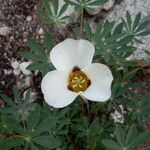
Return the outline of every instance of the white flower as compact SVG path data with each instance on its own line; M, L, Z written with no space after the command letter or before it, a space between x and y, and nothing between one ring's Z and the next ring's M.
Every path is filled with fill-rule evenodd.
M43 91L45 101L50 105L56 108L61 108L66 106L73 102L75 98L79 95L88 99L92 101L96 101L101 102L105 101L109 99L111 95L111 85L113 78L112 74L109 68L105 65L98 63L92 63L92 59L94 55L95 49L93 45L93 44L86 40L81 39L83 40L66 39L66 40L60 43L53 48L50 53L50 59L54 66L55 66L56 70L47 73L45 77L43 79L41 85L42 93Z

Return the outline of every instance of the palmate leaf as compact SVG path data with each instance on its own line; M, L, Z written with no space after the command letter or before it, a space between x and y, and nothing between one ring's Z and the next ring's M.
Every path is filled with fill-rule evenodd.
M5 102L9 105L15 108L16 106L15 102L10 98L8 96L4 95L1 94L0 96L1 96L3 101Z
M130 146L135 146L136 145L137 146L142 143L149 139L150 139L150 132L145 132L143 133L142 133L135 138L134 138L130 144Z
M6 139L3 141L0 140L0 148L3 150L9 150L15 147L19 146L23 144L24 140L20 139L7 139L6 141Z
M134 109L132 116L132 120L133 120L139 123L150 122L150 107L149 100L150 94L146 93L148 94L146 94L142 97L138 97L135 95L133 95L132 100L134 105L132 107L133 111Z
M115 131L115 135L119 144L122 146L126 145L125 144L125 133L123 129L118 125L116 125Z
M68 5L69 4L65 3L64 4L60 9L60 5L59 7L60 3L59 0L55 0L50 3L48 0L42 0L42 7L40 11L39 10L39 15L42 17L45 22L45 23L50 24L54 24L56 28L57 25L57 27L62 25L62 24L66 23L66 21L70 18L66 15L65 14L65 13L68 7Z
M54 120L56 120L56 117L53 117L53 120L51 120L48 118L47 118L41 122L40 121L40 116L39 111L37 108L36 110L31 112L31 114L27 119L27 134L30 135L30 139L31 137L29 144L30 142L30 146L35 147L33 146L39 145L43 147L43 148L47 148L52 149L57 147L62 143L57 139L55 138L50 134L47 133L51 131L52 129L53 133L55 130L56 134L57 134L56 130L53 128L57 128L56 123L58 123L58 121L55 122ZM50 125L54 124L54 126L52 126Z
M134 51L136 49L131 45L132 41L133 43L134 37L133 35L127 35L123 33L123 22L119 23L116 27L114 22L105 21L104 23L99 23L96 27L96 28L95 32L93 32L89 24L86 24L85 28L85 32L88 37L96 47L96 51L94 59L97 59L101 61L105 60L105 63L110 64L114 64L115 68L117 69L123 67L127 68L133 65L128 61L126 61L126 58L130 56ZM117 62L120 62L118 65Z
M32 111L32 113L28 116L27 121L27 132L29 132L29 133L33 131L31 130L34 130L38 123L39 123L39 121L40 117L39 119L40 115L38 111Z
M137 131L135 127L135 125L131 125L131 127L130 127L128 132L126 136L126 140L125 143L126 145L130 145L131 140L132 142L133 137L135 137L137 133Z
M121 146L113 140L107 139L106 139L101 142L104 144L107 149L108 147L108 150L122 150Z
M34 71L37 70L41 72L43 76L53 68L52 63L51 65L49 57L49 53L51 50L53 45L52 44L52 38L50 34L46 34L46 36L44 42L44 46L43 46L39 43L37 42L32 39L30 39L28 43L30 48L31 48L32 51L23 51L19 52L20 55L26 59L33 61L33 63L28 66L27 69L32 70L30 71Z
M122 22L125 28L125 32L130 35L133 35L134 37L134 41L140 44L142 44L141 40L138 39L139 37L144 36L150 35L150 32L146 30L146 27L150 24L150 20L145 20L147 21L142 22L141 17L141 13L138 13L135 18L136 19L133 19L128 11L126 13L126 20L122 19Z
M18 120L26 120L26 118L28 115L28 113L36 107L36 104L30 103L30 99L31 99L30 95L30 91L28 90L25 95L25 98L22 98L20 95L20 93L16 87L14 86L13 88L14 100L13 100L9 97L5 95L0 95L1 96L3 101L8 105L9 105L9 107L5 107L0 109L0 112L5 114L9 114L14 117Z
M140 144L144 142L149 139L150 139L150 134L149 132L145 132L138 135L136 131L138 130L136 129L135 125L131 125L128 130L129 131L124 130L120 125L116 125L115 131L116 141L115 141L111 139L107 139L102 141L106 148L108 148L108 150L112 150L116 149L121 150L128 150L136 147Z
M32 143L38 144L39 145L45 148L53 149L59 146L60 144L57 140L49 136L40 136L32 138Z
M29 147L33 149L39 149L39 146L44 149L45 148L52 149L57 147L61 144L60 140L59 140L55 138L50 134L47 132L51 129L47 127L49 127L51 123L50 120L46 122L40 123L40 118L38 106L35 110L31 111L28 117L27 116L27 121L21 122L19 122L13 118L8 116L6 117L5 122L4 124L6 129L8 128L7 132L8 136L9 134L11 135L5 138L8 138L3 140L5 141L0 141L0 146L6 148L6 150L9 149L17 147L20 149L20 147L21 145L25 147L23 148L28 150ZM12 139L11 137L13 137L13 141ZM46 126L46 127L45 129L44 126ZM10 144L8 142L9 140ZM45 123L47 124L44 124Z

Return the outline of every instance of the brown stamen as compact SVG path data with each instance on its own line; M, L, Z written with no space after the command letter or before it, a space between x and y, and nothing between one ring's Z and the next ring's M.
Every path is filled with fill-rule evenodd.
M78 66L74 66L76 67L73 67L72 72L79 71L80 71L80 68Z

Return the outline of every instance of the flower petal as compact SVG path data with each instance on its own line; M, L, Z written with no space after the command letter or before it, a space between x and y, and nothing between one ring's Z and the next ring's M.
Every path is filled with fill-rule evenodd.
M42 93L44 94L44 98L47 103L52 106L56 108L61 108L66 106L73 102L74 100L78 95L78 94L71 91L67 89L67 74L64 72L58 70L54 70L46 74L46 75L43 79L41 85Z
M87 66L92 63L92 59L94 55L95 49L92 43L86 40L81 40L67 39L57 45L51 50L50 55L50 59L53 64L54 65L56 69L61 70L67 70L67 71L72 69L73 67L78 66L79 68L83 68Z
M83 72L87 74L87 75L90 79L91 80L91 84L88 89L84 92L82 93L82 97L83 96L90 100L95 101L103 101L101 102L108 100L110 98L111 94L111 85L113 78L112 74L109 68L105 65L98 63L94 63L92 64L87 67L83 69Z

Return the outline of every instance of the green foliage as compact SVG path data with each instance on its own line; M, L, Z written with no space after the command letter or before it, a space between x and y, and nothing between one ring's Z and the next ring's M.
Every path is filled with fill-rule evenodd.
M131 44L133 40L133 36L132 35L128 35L123 32L123 23L121 23L116 26L115 27L115 22L111 22L107 21L103 23L99 23L96 27L95 31L93 32L89 24L86 24L85 29L86 34L90 40L91 41L93 42L96 48L96 52L95 57L96 62L99 61L103 62L103 61L109 65L111 64L117 70L125 70L132 66L134 66L134 62L132 61L127 61L126 58L130 56L134 51L135 49Z
M48 133L49 129L47 128L47 124L43 124L42 128L44 129L42 131L41 128L40 115L37 108L33 111L31 111L29 116L28 116L26 121L19 122L13 118L7 116L5 119L5 123L3 126L4 130L6 129L8 133L7 133L0 142L1 149L2 148L7 150L13 147L21 146L22 144L24 145L24 149L28 149L27 150L30 148L31 150L38 149L41 147L51 149L58 147L60 144L59 140L55 139L53 136ZM7 134L11 137L7 141ZM9 141L12 144L8 144ZM47 130L47 134L46 132Z
M141 19L141 13L137 14L134 20L132 19L130 14L127 10L126 16L126 20L122 19L122 21L125 27L125 32L129 35L135 36L134 37L134 41L137 43L141 44L143 42L139 39L138 39L139 37L144 36L150 35L150 31L145 30L145 29L150 23L150 21L149 20L142 22Z
M128 132L119 125L113 126L115 125L111 119L109 119L109 116L103 115L98 114L98 116L89 112L89 114L84 114L85 112L80 113L81 109L78 103L72 105L61 110L55 109L49 106L45 103L43 103L43 106L38 105L28 112L26 119L20 119L16 120L16 116L10 113L3 111L0 120L0 135L1 139L0 142L0 146L6 150L10 149L14 147L18 148L23 145L25 150L28 149L34 150L35 149L51 149L56 148L65 149L71 147L70 149L76 149L75 147L80 145L82 143L83 148L89 150L93 149L98 150L99 148L104 149L103 143L109 150L119 149L117 150L127 150L133 148L146 140L150 138L150 133L146 132L142 133L138 132L141 131L133 124L128 130ZM5 100L14 108L14 101ZM146 101L149 97L149 95L145 95L142 101ZM133 110L133 114L138 112ZM19 93L14 97L18 97ZM95 112L98 113L99 109ZM103 110L105 107L103 104ZM115 140L114 138L113 134L115 135ZM93 119L93 115L95 116Z
M137 129L136 128L133 124L129 129L127 133L120 125L116 125L116 126L114 133L115 138L116 136L116 141L111 139L106 139L102 141L105 146L108 150L129 150L140 144L145 141L145 140L150 139L150 132L143 132L143 133L138 135L137 133Z
M139 123L150 122L150 106L149 102L150 94L149 93L145 94L143 98L136 97L136 100L134 96L133 98L131 107L134 111L132 115L132 120L137 121Z
M53 69L53 67L50 61L49 57L49 53L52 48L52 39L50 35L48 33L45 38L44 45L45 46L43 46L39 43L32 39L31 38L28 42L28 44L32 51L21 51L19 54L26 59L31 60L33 63L28 66L27 69L32 70L32 71L39 70L41 73L42 71L43 76L49 71L52 69Z
M5 95L3 95L1 94L0 96L4 102L9 106L7 107L2 108L1 107L0 112L5 114L9 114L17 120L20 121L26 120L27 116L28 116L29 112L35 108L36 104L29 102L31 101L30 90L27 91L25 97L21 98L20 94L17 88L15 86L13 89L14 100L13 100L9 97Z
M67 19L68 21L68 16L65 15L65 11L67 10L68 6L68 4L66 3L60 8L59 4L59 0L54 0L54 1L50 3L49 0L42 0L42 8L39 12L39 14L47 24L56 24L54 25L59 26L65 23L66 23Z

